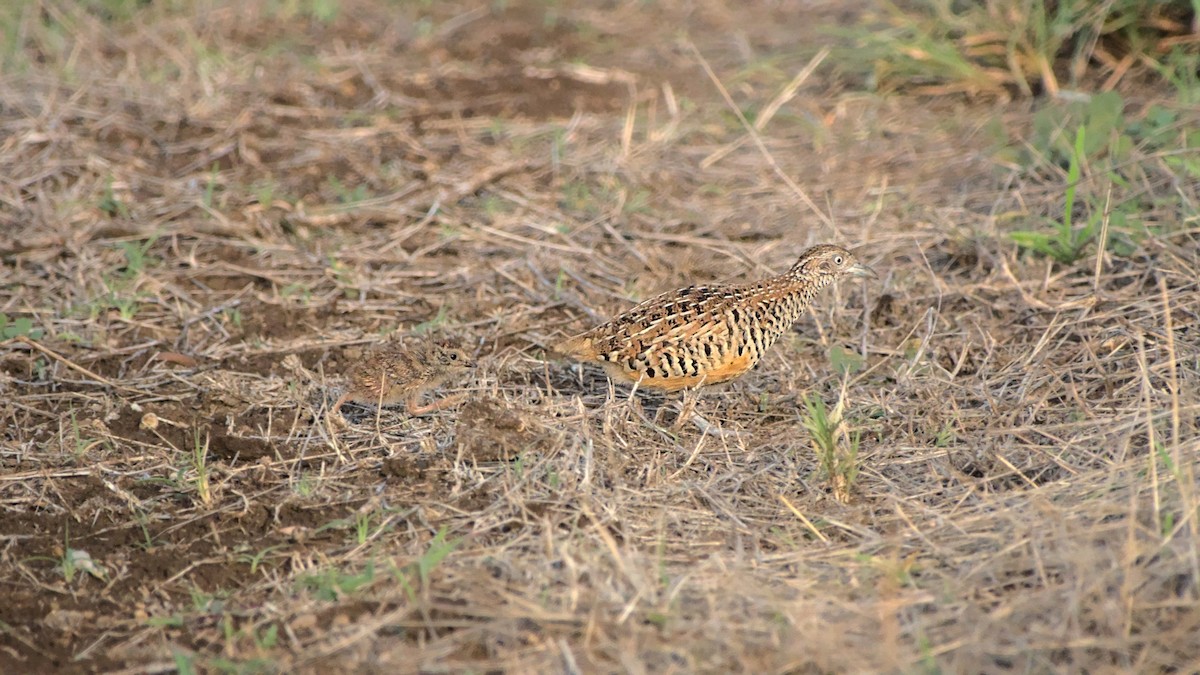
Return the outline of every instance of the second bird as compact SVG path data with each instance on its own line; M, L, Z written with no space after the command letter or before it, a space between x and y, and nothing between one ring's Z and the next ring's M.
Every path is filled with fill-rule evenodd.
M336 414L346 402L384 406L404 402L410 415L423 415L456 404L464 398L463 394L433 401L421 406L418 401L424 393L437 387L451 377L468 370L473 364L463 349L443 344L427 344L409 348L399 343L393 343L373 352L352 367L349 373L349 387L332 407Z
M637 383L639 387L670 391L728 381L752 369L775 341L797 321L819 291L843 276L876 277L875 272L855 259L853 253L834 245L818 245L806 250L788 272L755 283L740 285L697 285L658 295L605 323L556 345L553 350L577 360L600 363L612 378Z

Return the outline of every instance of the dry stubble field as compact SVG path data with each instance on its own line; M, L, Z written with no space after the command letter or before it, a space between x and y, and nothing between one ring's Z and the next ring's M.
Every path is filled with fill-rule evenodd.
M834 30L867 18L836 3L484 3L290 2L132 4L46 0L11 14L0 100L0 363L0 581L0 671L411 672L1194 672L1200 668L1197 459L1200 400L1197 185L1181 150L1134 143L1117 182L1089 161L1077 168L1081 220L1107 201L1129 236L1062 262L1017 246L1012 235L1063 213L1069 166L1026 161L1038 150L1036 104L1026 97L869 92L837 51ZM882 279L832 288L751 375L700 399L700 410L728 436L676 428L662 399L611 388L600 372L544 359L544 345L661 290L699 281L752 279L785 269L805 246L829 240L858 248ZM349 364L391 333L457 339L479 358L478 371L448 388L471 394L462 407L421 418L362 410L344 430L325 418ZM843 415L832 436L842 467L823 471L805 420L817 398ZM1136 72L1115 84L1131 126L1172 94ZM703 67L706 61L730 99L760 123L760 147ZM1182 135L1195 118L1165 123Z

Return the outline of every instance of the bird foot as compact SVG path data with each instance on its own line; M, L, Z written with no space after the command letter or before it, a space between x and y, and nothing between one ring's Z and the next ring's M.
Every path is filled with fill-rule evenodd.
M693 413L690 420L703 434L721 438L736 438L739 433L737 429L724 429L710 422L701 415L697 413Z
M343 394L331 407L326 414L326 418L337 427L343 429L350 427L348 420L341 414L341 407L345 404L348 399L348 394Z
M691 405L685 402L680 402L677 407L679 408L679 416L674 425L674 429L679 430L685 422L690 422L700 430L702 434L723 438L733 438L738 435L738 431L733 429L726 430L708 420L695 409L694 401Z
M450 407L462 402L468 398L468 393L464 392L442 398L425 405L417 405L415 397L407 402L407 410L411 416L421 416Z

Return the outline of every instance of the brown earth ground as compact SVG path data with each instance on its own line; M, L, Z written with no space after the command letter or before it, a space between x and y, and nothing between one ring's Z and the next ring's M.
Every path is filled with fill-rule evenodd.
M418 672L1195 672L1200 666L1196 463L1200 369L1197 219L1181 216L1123 256L1094 252L1067 266L1018 251L1006 234L1017 220L1061 211L1061 175L1038 183L995 157L996 133L1020 143L1030 128L1030 103L870 94L830 57L790 93L787 86L856 14L824 2L397 3L345 0L330 18L315 15L331 3L213 3L108 16L99 4L44 3L20 16L23 65L9 69L0 88L0 312L30 319L41 334L0 344L0 544L0 672ZM698 281L753 279L785 268L805 246L828 240L857 247L882 280L833 288L752 374L698 402L725 436L673 425L672 407L609 385L599 372L543 359L544 345L658 291ZM479 359L478 371L447 389L470 393L465 405L423 418L363 409L342 429L326 417L347 366L391 331L459 340ZM860 433L857 477L823 474L801 417L812 394L845 413L844 449ZM756 144L701 65L705 60L734 103L756 113L778 103ZM1120 84L1131 109L1143 109L1159 92L1132 79ZM1170 188L1196 203L1198 188L1185 182Z

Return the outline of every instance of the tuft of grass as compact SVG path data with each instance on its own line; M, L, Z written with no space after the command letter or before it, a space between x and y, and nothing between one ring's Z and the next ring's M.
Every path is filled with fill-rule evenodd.
M125 265L119 269L123 277L130 280L138 279L150 266L158 264L162 261L154 256L149 255L149 251L158 240L160 235L156 234L143 241L122 241L117 244L125 259Z
M1051 257L1064 264L1072 263L1082 256L1085 247L1092 241L1098 226L1098 214L1089 217L1085 225L1079 228L1074 227L1073 218L1076 196L1078 190L1085 147L1085 127L1079 127L1077 132L1066 180L1065 201L1062 218L1056 222L1050 221L1052 228L1050 232L1023 230L1010 233L1011 238L1020 246Z
M809 432L812 445L817 455L821 475L826 479L834 496L838 501L847 502L859 471L857 460L861 434L848 435L844 427L841 402L832 412L828 410L822 398L814 393L805 397L805 412L802 416L802 424Z
M875 22L864 22L848 33L856 43L841 53L841 60L852 68L869 70L870 85L881 90L908 88L928 94L958 93L1007 96L1015 91L1025 96L1083 86L1085 78L1107 78L1104 84L1109 88L1137 64L1151 64L1142 71L1160 72L1161 55L1171 52L1172 39L1188 35L1199 8L1193 0L1113 0L1103 3L1081 0L985 0L981 2L955 2L951 0L920 0L906 3L884 2L882 16Z
M462 538L447 539L448 529L442 526L435 535L424 553L415 561L407 565L399 566L393 563L389 566L394 580L402 587L411 601L416 601L416 590L408 580L415 575L419 583L421 589L428 589L430 585L431 573L439 565L461 544Z
M211 211L216 205L215 203L216 193L220 183L220 174L219 165L214 162L210 169L208 179L205 184L204 190L202 196L202 204L206 210Z
M360 571L346 571L336 567L327 567L319 571L299 576L296 583L300 589L309 593L319 600L328 601L334 601L354 594L369 587L376 581L375 562L369 559Z
M173 662L179 675L193 675L198 672L196 662L196 655L185 653L181 651L175 651L173 655Z
M279 295L285 299L294 300L300 305L307 306L312 302L313 293L309 284L299 282L295 282L286 285L279 289ZM332 265L336 274L336 261Z
M953 422L947 421L939 430L934 441L934 447L941 448L949 447L955 443L957 438Z
M120 241L114 246L123 253L124 263L111 272L102 272L100 276L100 284L103 290L87 300L72 307L72 312L84 315L90 321L94 321L109 310L115 310L122 321L131 322L141 310L143 301L151 295L139 289L139 285L148 271L161 263L160 259L148 253L160 236L156 234L142 241Z
M280 545L275 545L266 547L254 553L243 553L238 556L238 560L247 564L251 575L255 575L269 556L284 547Z
M103 581L107 576L107 571L93 560L90 554L85 550L70 547L69 529L64 534L62 554L57 562L57 566L67 584L71 584L79 573L87 574Z
M106 182L104 191L97 205L100 211L111 217L115 217L119 216L124 217L128 217L128 209L127 205L116 197L113 187L113 180L110 176Z
M431 572L451 553L456 549L461 542L461 538L447 539L447 528L443 527L435 534L424 554L417 560L416 567L418 575L423 585L428 586Z
M1196 202L1187 189L1150 194L1147 185L1200 185L1200 114L1195 107L1164 102L1150 106L1136 119L1127 119L1123 97L1111 91L1065 103L1049 101L1034 114L1030 139L999 149L998 158L1015 163L1030 182L1045 182L1063 176L1061 214L1053 218L1039 218L1041 226L1010 232L1011 239L1020 247L1071 265L1086 255L1090 246L1103 236L1102 248L1115 255L1129 256L1147 235L1169 233L1196 216Z
M212 505L213 499L208 461L209 438L205 435L202 439L201 431L197 428L193 433L193 443L189 459L193 476L190 482L199 501L207 507Z
M225 593L213 593L205 592L193 586L189 591L189 598L191 602L191 608L193 612L205 615L218 615L225 610L225 601L228 595Z
M280 187L276 182L269 180L263 180L251 187L254 200L261 206L265 208L269 208L273 206L278 193L280 192Z
M428 320L417 324L413 326L410 332L415 335L424 335L431 334L448 324L449 320L446 306L439 307L437 313Z
M297 495L306 498L313 496L316 491L318 479L308 472L302 471L292 484L292 488Z
M1200 104L1200 52L1194 51L1185 51L1181 49L1174 49L1161 61L1151 63L1162 78L1170 84L1178 94L1180 103L1193 106ZM1200 2L1193 0L1196 7L1195 14L1200 17Z
M575 180L564 183L561 188L562 197L559 203L560 207L566 210L574 212L580 212L593 215L600 210L590 184L580 180Z
M331 174L327 180L329 186L336 198L338 202L348 205L352 205L366 200L371 196L367 186L360 184L351 188L346 185L336 176Z
M244 317L240 308L236 307L230 307L221 311L220 313L224 320L230 325L239 330L242 329L244 322Z
M238 655L235 657L225 656L208 659L205 665L213 672L226 673L233 675L246 675L254 673L271 673L280 671L278 665L267 656L278 642L278 624L272 623L259 630L252 625L236 627L233 615L225 614L222 619L221 630L225 646L223 653L229 655Z
M327 267L339 286L343 288L343 292L347 298L355 297L358 284L354 269L349 265L338 258L336 253L329 253L326 257Z
M278 18L285 20L289 20L299 16L309 18L324 24L329 24L337 19L341 12L341 5L340 0L273 0L267 4L269 12Z
M62 445L69 449L74 462L82 462L93 448L105 445L105 440L93 438L84 434L82 428L77 419L76 413L73 409L69 414L70 426L70 434L69 443L65 438ZM60 437L65 432L60 428Z
M360 546L365 544L369 539L371 534L372 522L375 514L371 511L357 512L354 517L353 529L355 534L355 538L356 544Z

